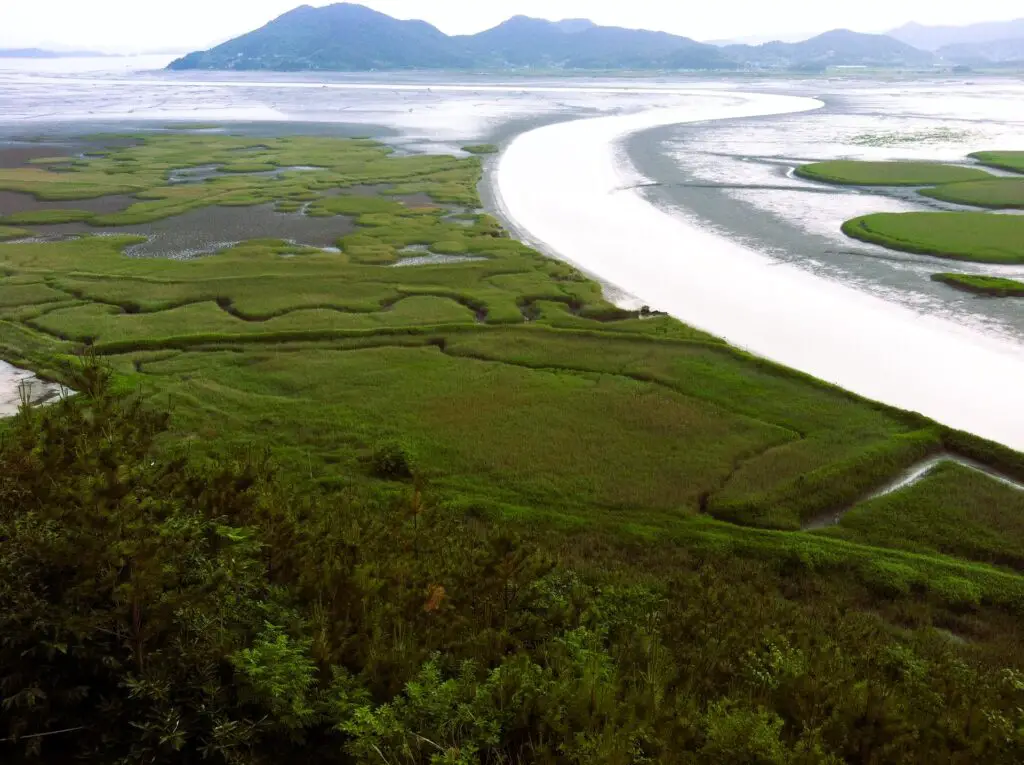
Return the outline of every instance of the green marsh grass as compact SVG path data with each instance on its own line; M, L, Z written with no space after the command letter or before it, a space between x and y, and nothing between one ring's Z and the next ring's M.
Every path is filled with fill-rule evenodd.
M795 173L802 178L836 184L879 186L922 186L969 181L992 180L992 175L980 169L933 163L897 161L883 162L837 160L803 165L796 168Z
M845 515L838 526L818 533L832 537L883 547L895 548L930 554L940 554L1024 570L1024 492L1004 484L978 471L953 463L942 463L916 485L859 505Z
M959 290L976 294L994 297L1024 297L1024 282L1008 278L979 275L948 273L933 274L931 279Z
M500 153L500 148L494 144L477 144L475 145L469 145L462 147L465 152L476 155L488 155Z
M25 229L4 225L0 225L0 241L22 238L30 235L31 232Z
M989 180L951 183L932 188L922 189L919 193L925 196L945 201L964 205L994 209L1024 209L1024 178L1000 178Z
M908 213L881 213L855 218L843 224L843 230L848 236L892 249L944 258L976 262L1011 264L1024 263L1024 216L971 212L912 212Z
M50 210L41 210L11 214L0 219L5 225L20 226L45 225L62 224L86 221L92 218L94 214L87 211L68 209L52 209Z
M977 160L982 164L1010 171L1024 173L1024 151L985 151L976 153L969 155L973 158Z

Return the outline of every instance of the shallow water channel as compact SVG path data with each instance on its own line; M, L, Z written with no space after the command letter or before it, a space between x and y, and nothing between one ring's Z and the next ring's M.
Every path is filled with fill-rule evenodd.
M805 531L824 529L838 524L844 515L858 505L886 496L911 487L923 480L939 465L951 462L981 473L992 479L1024 493L1024 483L993 470L978 462L952 453L942 453L916 463L902 472L890 482L850 506L837 511L830 511L812 520L803 527Z

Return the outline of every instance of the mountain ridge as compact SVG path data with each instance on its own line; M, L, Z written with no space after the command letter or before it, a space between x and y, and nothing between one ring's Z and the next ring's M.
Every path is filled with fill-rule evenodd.
M555 22L518 15L475 35L449 36L426 22L399 20L360 5L339 3L319 8L303 5L282 15L265 25L206 51L196 51L171 63L169 69L279 70L284 71L320 70L355 71L434 69L686 70L787 69L823 68L836 65L898 67L932 65L937 57L889 37L836 29L798 43L773 42L760 45L717 46L667 32L600 26L587 19L571 19Z
M936 52L943 60L959 65L973 66L1006 65L1017 65L1024 64L1024 36L1021 37L983 42L950 44L941 48Z
M957 26L929 26L912 22L886 33L891 37L922 50L935 51L947 46L966 44L980 44L1005 40L1024 38L1024 17L1005 21L996 21Z

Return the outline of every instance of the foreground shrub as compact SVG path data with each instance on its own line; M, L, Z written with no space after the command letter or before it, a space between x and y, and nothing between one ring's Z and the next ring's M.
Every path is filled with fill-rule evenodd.
M392 440L383 441L375 446L369 459L371 470L374 476L386 480L405 480L413 477L413 461L410 451L406 445L398 441Z

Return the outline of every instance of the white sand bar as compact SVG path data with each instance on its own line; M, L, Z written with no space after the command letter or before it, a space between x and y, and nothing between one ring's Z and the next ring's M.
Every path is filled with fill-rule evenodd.
M632 185L642 182L620 148L626 136L662 125L807 111L823 106L816 99L702 90L679 94L679 106L549 125L518 136L500 159L496 182L500 204L520 233L549 251L683 321L717 335L735 345L876 400L924 415L1024 451L1024 346L945 319L921 313L773 259L649 203Z

